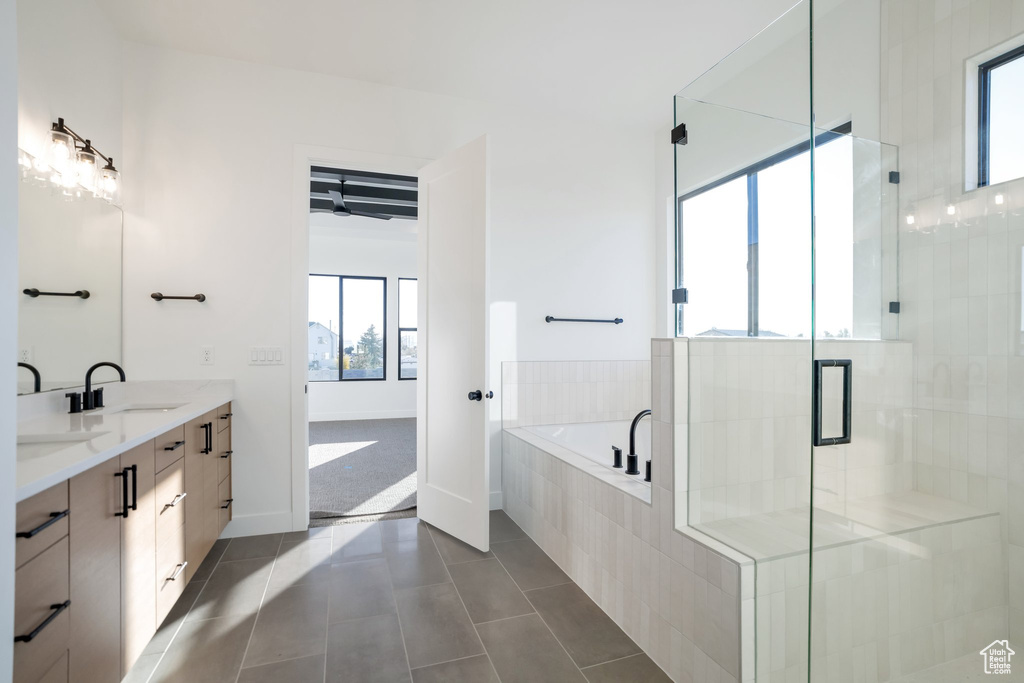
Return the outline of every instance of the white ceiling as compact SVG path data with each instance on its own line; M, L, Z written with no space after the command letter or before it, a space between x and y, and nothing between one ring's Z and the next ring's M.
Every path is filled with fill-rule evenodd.
M128 40L245 61L323 73L399 87L485 101L569 113L587 112L590 116L629 124L664 125L671 119L671 95L794 4L797 0L99 0L98 4Z

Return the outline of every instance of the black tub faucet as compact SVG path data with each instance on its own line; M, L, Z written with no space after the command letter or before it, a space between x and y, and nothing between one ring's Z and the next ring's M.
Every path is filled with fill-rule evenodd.
M651 409L646 409L637 414L633 419L630 429L629 450L627 457L627 468L624 474L632 475L636 475L640 473L638 466L638 457L635 446L635 434L639 421L644 417L652 414Z
M99 388L93 391L91 387L92 377L93 372L101 367L111 367L117 370L120 378L120 382L126 382L126 376L124 371L118 364L111 362L100 362L90 367L86 374L85 381L85 388L82 396L83 410L90 410L104 407L103 400L103 387Z
M22 362L18 362L18 367L22 367L27 369L34 375L34 393L41 393L41 376L37 368L28 363Z

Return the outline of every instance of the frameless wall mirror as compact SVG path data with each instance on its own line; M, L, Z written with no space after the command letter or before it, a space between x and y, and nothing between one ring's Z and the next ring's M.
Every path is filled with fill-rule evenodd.
M122 210L100 199L84 198L70 200L57 189L23 181L19 186L19 277L18 362L31 364L40 373L42 391L55 390L82 384L87 369L98 360L122 361ZM18 394L34 392L34 378L29 369L19 368L17 386Z

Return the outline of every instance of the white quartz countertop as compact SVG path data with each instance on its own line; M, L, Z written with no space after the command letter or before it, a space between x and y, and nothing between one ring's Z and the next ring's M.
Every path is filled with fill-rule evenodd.
M105 390L105 408L76 414L68 414L68 401L61 392L19 397L16 498L19 502L89 469L233 400L233 382L229 380L180 381L176 380L102 384Z

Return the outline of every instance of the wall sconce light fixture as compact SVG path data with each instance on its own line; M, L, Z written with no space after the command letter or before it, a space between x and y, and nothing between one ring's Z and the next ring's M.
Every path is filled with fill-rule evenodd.
M67 126L62 118L57 119L50 132L50 143L44 158L36 158L21 150L19 157L19 164L23 178L60 188L66 196L74 198L89 193L110 203L120 206L121 198L120 174L113 163L113 159L105 155L93 146L91 140L84 138Z

